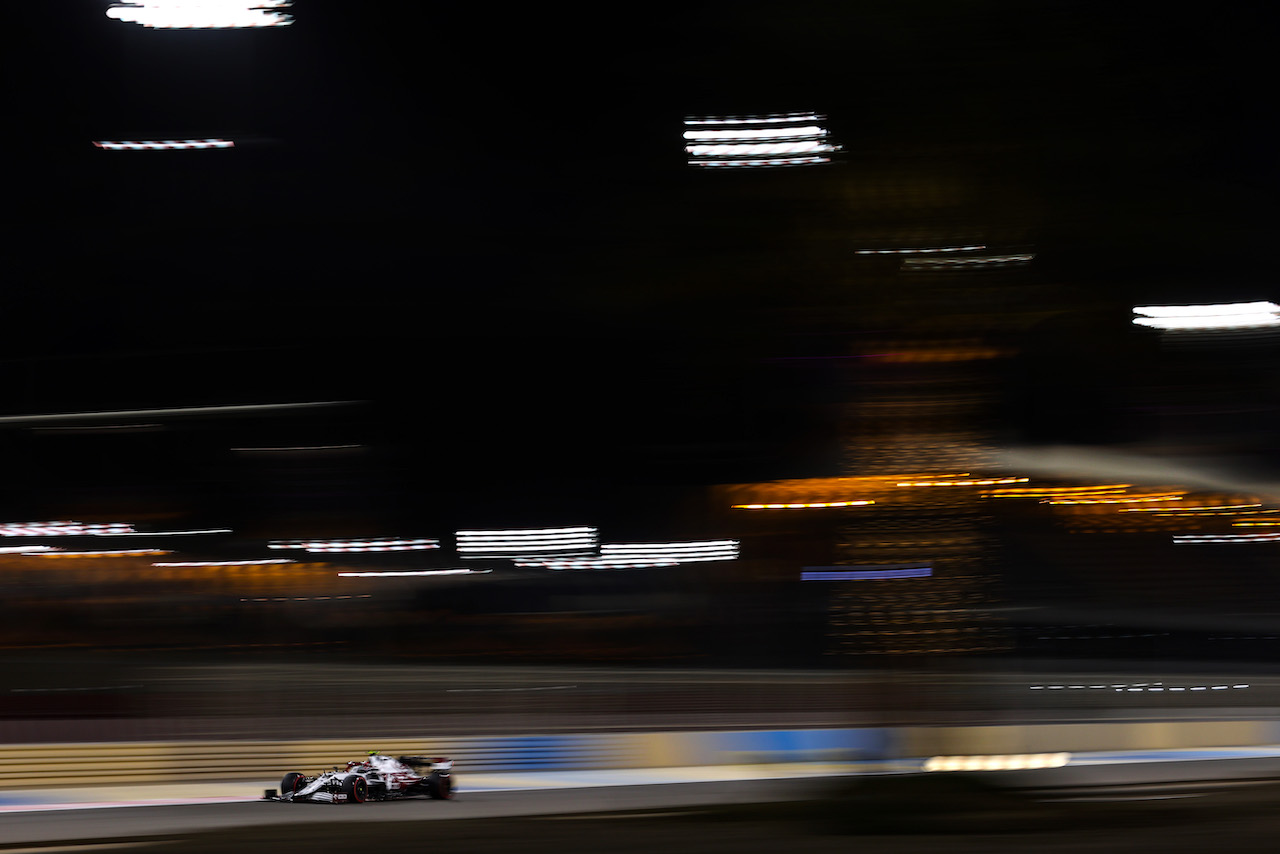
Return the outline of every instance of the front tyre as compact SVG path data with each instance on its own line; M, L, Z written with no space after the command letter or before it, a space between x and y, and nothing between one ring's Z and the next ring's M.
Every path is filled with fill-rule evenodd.
M305 775L297 772L290 772L283 777L280 786L280 793L282 796L296 794L296 792L305 787L306 783Z
M430 774L426 780L426 789L429 799L452 799L454 795L453 784L451 775L443 775L436 770Z
M352 774L342 778L340 792L345 795L347 802L362 803L368 800L369 791L366 779L358 774Z

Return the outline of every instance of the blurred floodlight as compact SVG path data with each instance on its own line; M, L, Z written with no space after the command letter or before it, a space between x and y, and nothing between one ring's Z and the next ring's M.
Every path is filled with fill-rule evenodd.
M94 146L107 150L184 150L207 149L225 149L234 148L234 141L218 138L202 139L130 141L93 141Z
M1009 755L949 756L934 756L925 761L922 769L928 772L947 771L1023 770L1028 769L1063 767L1070 763L1070 753L1056 753Z
M461 530L456 532L457 551L465 558L511 558L537 556L564 556L588 554L595 549L597 542L597 528L580 526L579 527L481 530Z
M1275 326L1280 325L1280 307L1273 302L1257 301L1246 303L1191 305L1140 306L1134 308L1135 317L1132 323L1162 330L1215 330L1240 329Z
M1254 534L1210 534L1174 535L1173 540L1175 545L1232 544L1237 545L1257 544L1280 543L1280 533L1267 532Z
M130 0L129 2L114 4L106 10L107 17L119 21L156 29L216 29L281 27L293 24L293 16L277 10L292 5L292 0Z
M874 500L846 500L844 501L813 502L771 503L738 504L732 505L730 509L746 509L750 510L773 509L818 509L866 506L876 504Z
M690 117L683 120L687 128L683 135L688 142L685 149L689 165L704 167L754 167L812 165L830 162L830 156L840 148L828 141L829 132L825 127L813 123L826 118L814 113L792 113L749 117Z
M679 563L710 561L733 560L739 556L739 542L735 540L708 540L696 541L660 543L607 544L601 546L601 558L606 560L623 561L672 561Z
M68 536L103 535L132 532L134 527L126 523L97 523L89 524L72 521L54 521L50 522L14 523L0 523L0 536L12 537L27 536L41 537L54 536Z

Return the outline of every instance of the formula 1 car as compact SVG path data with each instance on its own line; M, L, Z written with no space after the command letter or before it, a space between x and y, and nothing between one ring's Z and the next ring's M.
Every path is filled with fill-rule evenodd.
M372 751L365 759L348 762L345 769L336 768L313 776L291 771L283 777L278 796L269 790L263 799L293 802L358 803L399 799L422 796L432 799L450 799L454 797L453 761L444 757L431 758L416 756L391 757Z

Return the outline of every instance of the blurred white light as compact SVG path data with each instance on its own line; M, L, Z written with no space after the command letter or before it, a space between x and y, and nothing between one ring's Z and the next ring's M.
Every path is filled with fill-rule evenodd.
M1016 254L949 258L905 258L903 264L904 269L951 269L1017 266L1027 264L1035 258L1035 253L1020 253Z
M1174 545L1230 544L1255 544L1280 543L1280 533L1258 533L1256 534L1212 534L1174 535L1173 539Z
M558 570L569 569L638 569L667 567L680 565L676 560L629 561L587 557L585 558L537 560L523 561L516 561L516 566L523 567L539 567Z
M472 574L487 574L493 570L474 570L462 568L460 569L426 570L404 571L378 571L356 572L337 572L338 577L402 577L435 576Z
M219 149L234 148L234 142L226 139L203 139L201 140L169 140L147 141L94 141L94 146L108 150L164 150Z
M1141 316L1133 318L1133 324L1166 330L1206 330L1239 329L1274 326L1280 325L1280 307L1271 302L1257 301L1246 303L1194 305L1142 306L1133 308L1134 313Z
M242 566L263 565L296 563L291 559L259 559L253 560L211 561L169 562L154 562L151 566L162 567L201 567L224 566Z
M838 151L840 147L824 141L830 131L814 122L825 118L813 113L792 113L753 117L702 117L685 119L684 139L693 143L685 147L689 165L703 167L725 166L741 168L750 167L813 165L830 162L830 158L818 156Z
M107 18L157 29L195 28L206 29L279 27L293 24L292 16L276 10L290 6L293 0L131 0L127 2L113 5L106 10Z
M721 141L736 140L792 139L799 138L819 138L827 135L828 131L816 125L807 125L793 128L772 128L725 130L697 130L684 132L684 138L690 140L717 140Z
M66 536L105 535L114 533L133 532L132 526L126 523L98 523L88 524L72 521L54 521L52 522L15 523L0 523L0 536Z
M439 548L439 541L435 539L416 539L382 538L383 539L337 540L298 540L272 541L267 545L271 549L302 549L314 553L384 552L390 551L427 550Z
M226 533L232 533L232 529L220 528L216 529L203 529L172 531L163 531L143 532L130 530L126 531L111 531L101 532L96 536L136 536L140 537L159 536L175 536L200 535Z
M768 116L752 117L722 117L686 118L683 123L690 126L709 125L722 125L727 126L743 124L763 124L790 123L800 121L818 121L826 118L814 113L797 113L795 114L776 114Z
M945 247L919 248L881 249L871 250L856 250L854 254L925 254L983 250L987 246L980 244L969 245Z
M733 560L738 558L738 540L710 540L666 543L634 544L609 544L601 546L601 558L607 560L667 560L681 563L707 561Z
M551 552L567 555L588 553L595 548L597 541L597 530L593 527L552 528L492 530L463 530L456 532L457 551L465 557L519 557Z

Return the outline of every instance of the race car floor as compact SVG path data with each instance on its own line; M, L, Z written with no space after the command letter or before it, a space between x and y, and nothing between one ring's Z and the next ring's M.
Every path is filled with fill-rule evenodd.
M458 774L457 795L485 792L695 783L860 775L913 774L924 771L924 758L846 763L790 763L597 770ZM264 781L164 783L0 791L0 813L56 810L230 802L262 799L265 790L278 788L279 780ZM1065 767L1081 769L1088 767L1149 766L1179 763L1270 760L1269 764L1280 761L1280 745L1268 746L1115 751L1073 754Z

